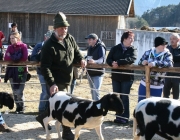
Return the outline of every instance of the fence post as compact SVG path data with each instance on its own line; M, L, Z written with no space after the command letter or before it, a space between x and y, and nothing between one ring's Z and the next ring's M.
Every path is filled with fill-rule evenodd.
M150 67L149 66L145 66L145 70L146 82L146 98L149 98L150 96Z

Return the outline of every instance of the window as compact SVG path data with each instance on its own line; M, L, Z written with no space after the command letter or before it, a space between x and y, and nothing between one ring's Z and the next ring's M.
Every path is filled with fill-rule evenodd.
M109 31L101 31L101 39L104 40L115 40L115 32Z

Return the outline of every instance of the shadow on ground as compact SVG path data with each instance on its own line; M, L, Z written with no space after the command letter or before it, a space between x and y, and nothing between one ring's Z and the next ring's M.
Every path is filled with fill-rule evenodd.
M42 140L46 138L46 134L44 130L39 123L35 120L35 116L34 115L18 114L3 114L3 116L5 120L9 127L11 127L14 131L15 132L7 133L0 133L1 140ZM128 126L115 125L113 122L109 121L105 121L102 126L102 133L103 135L105 140L121 140L125 138L127 140L133 139L132 138L132 128ZM82 129L81 131L80 140L99 140L95 130ZM58 138L58 136L55 129L54 122L54 121L51 122L52 128L52 130L50 131L52 139L53 140L57 140ZM74 133L74 129L72 129L73 131Z

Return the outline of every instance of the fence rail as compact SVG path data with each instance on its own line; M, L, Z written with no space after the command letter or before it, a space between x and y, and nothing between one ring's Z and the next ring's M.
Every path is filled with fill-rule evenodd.
M150 97L150 72L153 71L161 72L165 72L180 73L180 67L163 68L157 68L155 67L151 68L147 66L131 65L126 65L120 66L116 68L112 68L112 67L106 64L89 64L85 67L90 68L102 68L113 69L130 70L136 70L145 71L146 81L146 96L147 98ZM1 65L22 65L35 66L39 66L40 64L36 62L32 61L20 62L16 63L9 61L2 61L1 59L0 64ZM73 66L79 67L81 66L77 64Z

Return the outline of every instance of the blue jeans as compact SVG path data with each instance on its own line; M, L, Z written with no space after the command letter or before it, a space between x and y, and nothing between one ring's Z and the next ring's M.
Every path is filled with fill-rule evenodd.
M100 98L98 89L99 91L100 89L102 84L103 78L103 76L90 76L91 80L90 81L89 77L87 78L89 82L90 88L92 88L94 89L91 89L91 93L93 101L94 100L99 100ZM96 89L98 90L93 90Z
M130 95L130 89L132 85L133 81L125 81L121 82L113 80L112 79L113 92L121 93L126 94L128 94L126 95L120 95L120 97L123 103L124 107L125 110L123 114L119 115L121 114L116 114L119 116L121 116L129 119L130 114L129 111L130 113L129 108L129 96L127 96L129 93Z
M0 113L0 124L4 124L5 122L1 114L1 111Z
M146 96L145 98L146 94L146 87L142 84L140 83L138 91L138 102L144 99L146 99ZM150 88L150 96L161 97L162 91L163 89L162 88L158 89ZM139 96L140 95L142 96ZM145 97L142 97L143 96Z
M70 92L72 95L76 84L76 79L73 78L70 89Z
M46 82L43 75L39 74L38 75L40 83L43 83L41 84L42 92L40 95L40 100L48 100L50 96L50 94L48 86L47 87ZM48 106L48 101L40 101L39 106L39 112L46 110L46 109ZM46 84L43 84L44 83Z

